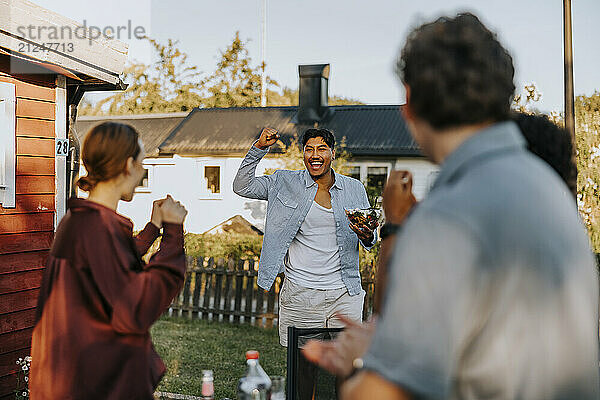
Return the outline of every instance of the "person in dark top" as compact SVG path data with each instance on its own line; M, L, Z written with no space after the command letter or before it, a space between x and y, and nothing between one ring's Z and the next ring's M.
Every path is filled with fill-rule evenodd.
M561 177L574 197L576 197L577 187L577 171L575 159L574 144L570 134L565 128L559 126L549 119L547 115L539 114L515 113L513 119L518 125L527 142L527 149L548 163Z
M79 188L89 192L88 200L71 198L67 213L58 226L54 242L47 262L39 297L32 341L32 361L30 379L31 399L152 399L154 391L166 368L153 348L149 332L151 326L167 308L182 286L186 268L183 244L183 223L187 212L184 207L169 196L154 203L151 220L139 235L133 237L131 221L116 212L119 200L131 201L135 189L143 175L144 149L136 131L130 126L109 122L93 127L85 139L82 157L88 175L78 181ZM161 227L164 235L159 250L146 265L141 258L160 234Z

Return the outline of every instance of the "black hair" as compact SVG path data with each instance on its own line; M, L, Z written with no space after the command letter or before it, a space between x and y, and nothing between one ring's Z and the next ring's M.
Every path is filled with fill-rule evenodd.
M557 125L553 122L545 115L533 115L522 113L515 113L513 118L519 127L528 144L528 150L542 159L554 169L564 181L575 197L577 189L577 174L573 142L570 133L565 129Z
M496 35L486 28L476 16L469 12L452 17L442 17L433 22L424 24L413 30L409 35L397 62L396 71L399 77L410 89L410 104L416 115L426 121L436 129L442 129L483 122L508 120L510 116L510 107L515 88L513 81L514 73L512 58L508 52L498 41Z
M326 144L333 150L335 145L335 136L330 130L322 128L310 128L305 131L303 135L302 142L302 147L305 146L309 139L314 138L321 137Z

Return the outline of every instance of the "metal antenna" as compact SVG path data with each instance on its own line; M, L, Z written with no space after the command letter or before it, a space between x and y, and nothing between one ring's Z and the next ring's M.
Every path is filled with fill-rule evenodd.
M266 65L266 42L267 8L267 0L262 0L262 22L261 31L262 29L261 52L262 62L261 66L262 70L261 77L261 107L265 107L267 105L266 86L266 73L265 69Z
M571 10L571 0L563 0L564 37L564 91L565 122L565 126L571 135L574 140L575 138L574 103L573 67L572 33Z
M564 98L565 126L571 136L574 149L577 148L577 144L575 132L575 117L574 94L573 71L573 57L572 34L571 7L571 0L563 0L564 55ZM573 155L575 158L576 149Z

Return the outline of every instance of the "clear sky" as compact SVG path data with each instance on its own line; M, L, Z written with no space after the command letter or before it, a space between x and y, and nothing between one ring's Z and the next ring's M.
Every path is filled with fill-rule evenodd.
M404 102L404 95L393 70L396 56L408 32L417 24L441 15L467 10L474 12L495 32L514 57L516 69L516 86L522 88L525 83L535 82L543 95L538 107L545 111L563 110L562 0L360 0L268 0L267 55L268 73L283 86L297 87L297 65L304 63L331 63L330 93L359 99L369 104L398 104ZM188 54L190 62L208 73L214 71L219 49L225 48L239 29L242 39L251 39L248 50L257 64L260 59L260 14L262 0L185 0L173 1L141 0L104 0L100 2L65 0L33 0L38 4L78 21L101 26L121 24L131 20L133 24L145 27L152 37L161 41L171 38L179 41L179 48ZM576 94L591 94L600 87L600 46L597 41L600 16L600 0L573 0L574 81ZM130 58L147 63L153 61L149 47L138 39L126 40L130 45Z

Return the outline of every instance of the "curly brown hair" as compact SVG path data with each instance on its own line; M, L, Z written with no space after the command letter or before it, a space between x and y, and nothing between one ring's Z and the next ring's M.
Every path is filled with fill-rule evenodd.
M433 22L421 25L410 33L398 59L396 70L399 77L410 89L410 104L415 114L426 121L436 129L442 129L483 122L508 120L510 113L510 107L515 88L513 81L514 71L512 58L506 49L498 41L495 34L488 30L474 14L465 13L452 17L442 17Z

